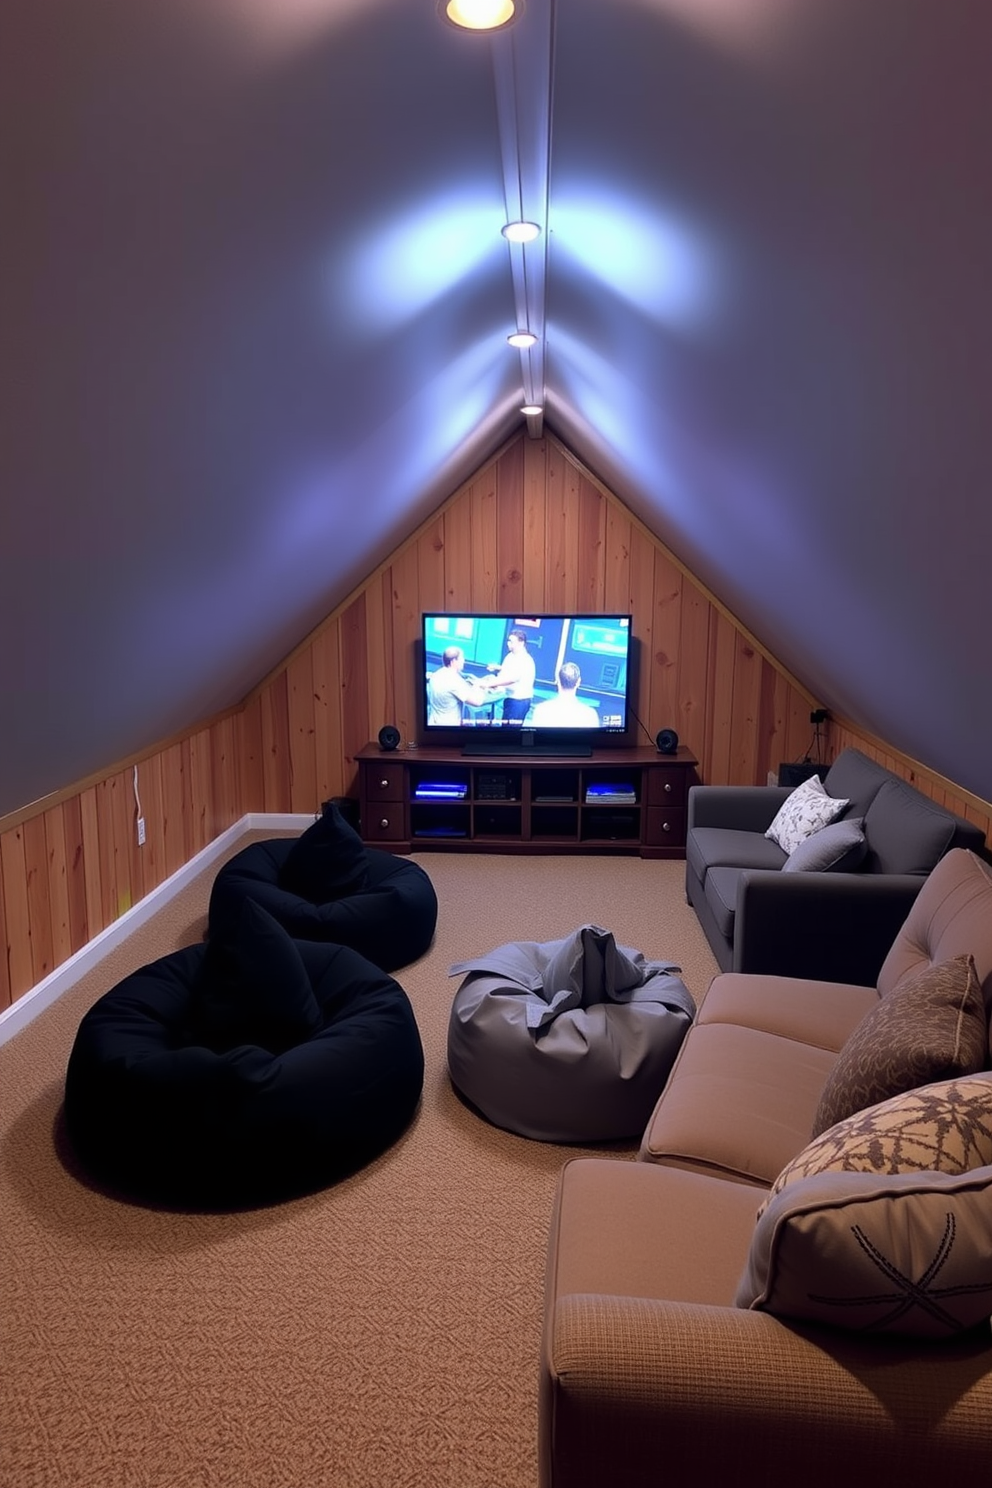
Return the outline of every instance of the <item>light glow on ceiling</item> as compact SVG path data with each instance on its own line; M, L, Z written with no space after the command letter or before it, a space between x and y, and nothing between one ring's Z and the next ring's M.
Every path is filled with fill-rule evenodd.
M597 193L584 186L571 192L567 185L556 191L554 210L554 253L559 260L570 259L587 274L663 325L690 330L708 322L720 313L721 283L717 252L701 233L671 214L665 214L605 190Z
M360 323L372 329L390 329L408 321L451 292L452 287L478 272L487 261L492 265L497 261L499 240L493 237L493 201L468 188L462 193L423 205L362 238L351 253L349 267L342 274L337 264L326 265L327 302L335 322Z

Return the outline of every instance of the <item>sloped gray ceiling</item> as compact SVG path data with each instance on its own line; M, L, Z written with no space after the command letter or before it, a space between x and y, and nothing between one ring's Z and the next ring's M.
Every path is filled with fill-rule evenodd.
M6 0L0 11L0 166L2 173L0 391L0 813L22 806L233 704L520 423L520 360L504 343L514 320L490 41L446 29L428 0ZM966 0L530 0L514 45L554 43L545 359L547 422L825 703L985 798L992 797L992 682L986 600L992 542L988 408L992 383L992 4Z

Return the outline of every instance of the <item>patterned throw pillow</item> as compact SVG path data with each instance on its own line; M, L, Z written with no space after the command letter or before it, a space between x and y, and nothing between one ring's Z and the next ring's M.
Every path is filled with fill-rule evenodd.
M791 854L802 841L837 818L849 804L848 799L837 799L827 794L818 776L814 775L795 789L783 803L764 835L778 844L786 854Z
M987 1322L992 1311L992 1226L988 1222L992 1180L992 1071L907 1093L861 1113L824 1133L782 1171L760 1213L735 1304L791 1318L867 1333L894 1333L920 1338L943 1338Z
M970 954L928 967L902 981L864 1017L842 1048L823 1089L812 1127L813 1138L857 1111L915 1087L980 1071L986 1062L988 1046L987 1022L981 986Z
M992 1073L948 1080L914 1089L858 1112L824 1131L790 1162L779 1175L758 1216L775 1196L790 1184L826 1171L882 1173L935 1172L957 1174L992 1163Z

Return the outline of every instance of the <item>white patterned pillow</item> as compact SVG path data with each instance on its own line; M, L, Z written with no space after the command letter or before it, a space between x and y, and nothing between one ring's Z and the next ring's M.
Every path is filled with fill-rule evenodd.
M778 844L789 856L802 841L838 817L849 804L849 799L837 799L827 794L817 774L796 788L782 804L773 821L764 835Z

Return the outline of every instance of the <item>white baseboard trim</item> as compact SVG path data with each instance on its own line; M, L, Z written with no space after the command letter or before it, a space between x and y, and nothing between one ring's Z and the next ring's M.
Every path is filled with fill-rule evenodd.
M0 1014L0 1047L73 986L105 957L207 867L222 857L242 837L253 831L303 831L315 821L314 815L249 813L216 838L184 865Z

